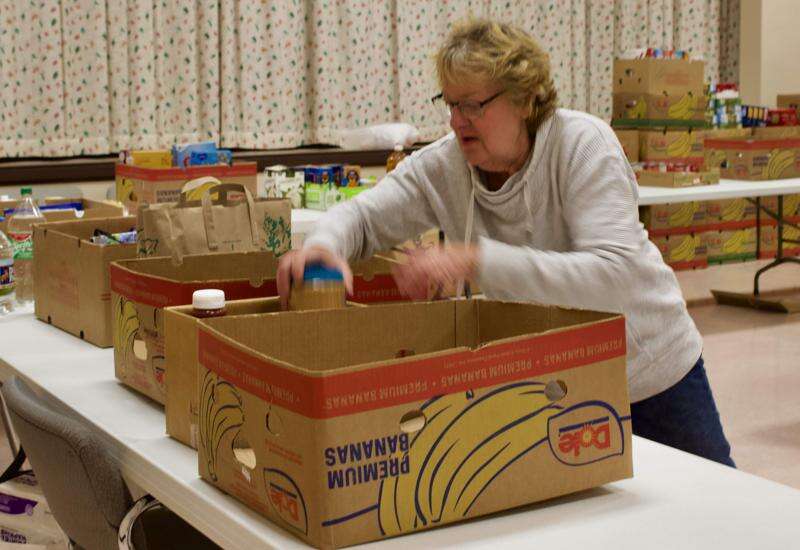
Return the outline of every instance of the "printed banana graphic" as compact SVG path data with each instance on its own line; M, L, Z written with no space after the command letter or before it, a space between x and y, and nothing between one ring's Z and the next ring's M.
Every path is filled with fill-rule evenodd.
M767 175L769 179L778 179L785 176L782 175L787 169L792 166L795 161L795 151L786 149L774 149L771 153L766 169ZM784 177L790 177L788 175Z
M219 185L215 182L208 182L201 185L186 192L186 201L197 201L201 200L206 191L214 186ZM212 200L216 199L216 193L211 196Z
M668 145L667 149L667 153L670 158L681 158L690 157L692 150L692 137L690 133L686 132L682 132L678 138Z
M747 234L748 233L744 230L734 232L732 236L727 240L723 243L722 250L724 254L732 254L741 252L743 246L746 240Z
M726 164L727 159L727 155L725 151L718 149L708 150L706 158L706 166L708 169L715 168L722 168L724 164Z
M696 249L700 244L700 236L685 236L679 245L670 251L670 262L677 262L690 261L694 260Z
M409 474L387 480L381 486L379 499L380 523L385 535L393 535L429 524L463 518L482 492L506 467L547 437L547 422L561 407L549 401L544 392L544 383L524 382L505 386L474 400L465 399L465 394L445 396L432 403L424 412L428 421L409 446Z
M134 357L134 343L138 335L140 323L138 316L137 310L134 303L120 296L118 301L115 305L114 311L115 315L114 340L114 347L121 355L122 365L130 365Z
M631 107L626 110L626 118L636 119L637 118L645 118L647 114L647 109L645 97L641 96L635 100L635 105Z
M669 215L669 223L670 227L687 227L691 225L694 218L694 215L699 207L697 202L687 202L685 203L681 203L677 210Z
M692 94L687 93L677 102L668 108L668 117L674 119L690 119L694 113L695 99Z
M746 204L744 199L734 199L725 204L722 214L722 221L736 221L741 220L744 216Z
M201 391L199 425L200 443L205 453L208 470L212 480L217 481L216 468L217 456L220 445L227 434L234 430L238 431L244 422L244 416L241 396L234 386L223 380L219 380L215 374L207 372L202 382Z

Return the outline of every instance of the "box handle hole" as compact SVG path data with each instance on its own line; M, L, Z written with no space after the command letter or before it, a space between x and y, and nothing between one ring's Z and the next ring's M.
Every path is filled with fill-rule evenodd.
M420 410L413 410L403 415L400 420L400 428L402 432L409 434L415 433L421 430L426 425L426 419L423 412Z
M232 443L232 448L234 456L237 462L249 470L253 470L256 466L256 458L255 451L244 436L240 432L234 439Z
M565 383L561 380L554 380L547 383L545 387L545 394L548 400L553 401L557 401L564 398L567 394L567 387Z

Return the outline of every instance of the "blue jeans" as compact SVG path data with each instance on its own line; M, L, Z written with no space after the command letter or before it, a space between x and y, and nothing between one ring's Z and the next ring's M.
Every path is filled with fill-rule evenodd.
M632 425L634 434L729 466L736 467L730 455L730 446L724 434L720 419L706 374L702 356L687 375L679 382L661 393L631 405Z

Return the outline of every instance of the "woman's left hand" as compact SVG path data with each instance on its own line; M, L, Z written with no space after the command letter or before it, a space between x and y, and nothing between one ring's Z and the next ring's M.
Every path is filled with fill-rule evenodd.
M445 248L439 247L413 251L409 253L407 262L393 269L393 275L401 293L414 300L426 300L435 299L442 289L455 287L461 279L465 281L474 277L478 270L478 247L473 245L450 245Z

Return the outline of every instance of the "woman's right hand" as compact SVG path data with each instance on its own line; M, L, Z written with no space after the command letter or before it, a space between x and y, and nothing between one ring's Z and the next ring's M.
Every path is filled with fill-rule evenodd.
M329 268L336 269L342 273L348 296L353 294L353 275L347 261L325 248L314 246L302 249L289 251L280 258L277 271L277 287L280 298L281 308L287 311L292 281L302 281L306 264L322 264Z

